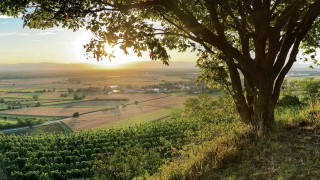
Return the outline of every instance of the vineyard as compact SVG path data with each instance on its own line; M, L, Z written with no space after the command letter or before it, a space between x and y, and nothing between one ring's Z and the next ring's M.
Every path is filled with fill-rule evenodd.
M179 151L188 144L198 144L218 136L226 132L230 133L237 125L230 123L227 127L225 123L221 129L217 123L192 120L180 119L181 120L149 123L123 129L114 129L102 131L96 131L82 132L70 134L51 134L32 136L8 136L0 135L0 160L6 174L12 179L60 179L83 178L91 178L100 174L108 174L107 179L128 179L155 173L165 162L179 156Z

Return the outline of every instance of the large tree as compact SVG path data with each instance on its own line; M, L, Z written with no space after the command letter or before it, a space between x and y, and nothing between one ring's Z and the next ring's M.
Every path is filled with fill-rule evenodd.
M119 45L127 54L127 49L131 48L139 55L144 51L149 51L151 59L155 60L159 59L167 65L170 57L167 50L177 49L181 51L191 50L199 53L198 65L202 70L200 76L210 84L214 81L222 84L231 92L242 121L252 126L259 131L268 130L274 126L274 109L280 94L281 85L286 75L296 60L299 49L304 48L304 52L310 54L309 58L314 58L315 49L319 44L319 36L312 36L319 33L320 0L172 0L33 0L28 11L24 16L25 25L34 28L46 28L56 26L61 26L77 30L83 26L94 33L96 37L86 46L87 52L99 60L106 56L112 57L112 53L105 52L104 44Z

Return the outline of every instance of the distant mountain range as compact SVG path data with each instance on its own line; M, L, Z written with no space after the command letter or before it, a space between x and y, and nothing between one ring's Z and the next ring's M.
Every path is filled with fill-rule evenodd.
M80 63L74 64L52 63L21 63L17 64L0 64L0 72L16 72L39 71L70 71L98 69L108 69L108 67L103 65L95 64ZM170 65L168 66L163 65L163 63L158 61L142 61L140 62L135 62L129 63L114 67L111 67L111 69L134 69L141 70L164 69L192 69L196 70L197 68L195 62L188 62L176 61L170 62ZM295 63L291 71L320 71L320 67L314 66L313 65L314 69L310 69L308 64Z
M30 71L57 71L55 70L64 71L75 71L79 70L102 69L108 69L108 67L103 65L96 64L78 63L73 64L53 63L20 63L16 64L0 64L0 72L6 72L10 71L11 72L15 71L19 72L19 71L23 72ZM196 63L194 62L170 62L170 66L165 66L162 62L156 61L142 61L140 62L134 62L121 65L113 67L110 68L113 69L138 69L136 70L142 69L140 70L149 69L196 69Z

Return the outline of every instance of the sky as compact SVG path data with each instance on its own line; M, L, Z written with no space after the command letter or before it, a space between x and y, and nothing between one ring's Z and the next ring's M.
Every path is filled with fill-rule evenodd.
M97 61L93 59L86 60L88 59L84 55L85 51L83 47L91 38L92 34L82 29L76 32L67 29L57 28L42 30L30 29L27 27L23 28L23 24L21 19L0 16L0 64L32 63L50 62L57 63L97 63ZM137 57L131 52L128 57L120 49L114 48L116 58L110 63L108 59L105 59L101 64L107 65L122 64L131 61L136 61L149 60L147 53L143 53L143 57ZM172 62L173 61L195 61L196 57L194 53L186 53L170 52Z

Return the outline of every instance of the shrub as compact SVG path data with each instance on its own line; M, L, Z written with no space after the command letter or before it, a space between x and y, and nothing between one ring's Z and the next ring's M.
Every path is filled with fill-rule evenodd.
M69 95L67 94L62 93L61 95L60 93L60 97L67 97Z
M80 116L79 112L75 112L74 114L73 112L73 117L75 118Z
M81 95L81 96L76 93L75 93L73 98L75 99L73 100L81 100L85 98L86 96L85 95Z
M281 107L292 107L301 106L302 104L297 96L287 95L284 96L284 97L279 100L277 105Z
M38 100L39 96L37 95L33 95L32 99L33 98L36 102Z

